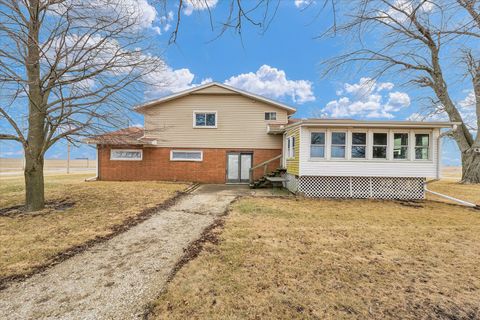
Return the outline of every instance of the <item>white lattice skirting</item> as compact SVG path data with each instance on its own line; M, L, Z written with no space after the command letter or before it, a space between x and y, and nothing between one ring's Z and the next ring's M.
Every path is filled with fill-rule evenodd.
M290 191L300 193L308 197L348 198L368 198L391 199L424 199L425 195L424 186L425 178L415 177L354 177L328 176L302 176L296 179L295 176L285 184ZM296 183L296 191L291 190L295 187Z

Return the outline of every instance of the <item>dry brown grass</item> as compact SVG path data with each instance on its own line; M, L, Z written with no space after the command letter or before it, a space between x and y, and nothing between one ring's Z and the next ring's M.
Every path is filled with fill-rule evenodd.
M385 318L404 319L476 319L480 317L479 303L480 299L480 212L471 209L428 201L414 207L397 202L358 200L308 200L247 198L236 203L228 217L218 245L208 244L199 256L180 270L154 308L151 319L344 319L381 319Z
M35 268L49 263L54 256L68 249L85 243L90 240L111 234L115 227L138 215L144 210L155 206L174 196L176 192L186 188L185 184L153 182L84 182L84 179L92 175L78 175L46 176L46 197L48 201L56 201L64 199L74 203L73 207L63 210L48 209L32 214L23 213L11 216L0 216L0 279L10 276L29 273ZM24 195L23 179L17 178L0 178L0 209L22 204Z

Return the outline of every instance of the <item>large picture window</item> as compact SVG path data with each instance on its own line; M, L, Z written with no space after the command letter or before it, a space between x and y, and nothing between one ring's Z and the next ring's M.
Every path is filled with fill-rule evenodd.
M420 160L428 160L429 158L429 148L430 144L429 141L430 135L428 134L415 134L415 159Z
M346 132L332 132L331 137L331 158L345 158L346 140Z
M173 161L202 161L203 159L203 153L202 151L186 150L172 150L170 154L170 160Z
M353 132L352 135L352 142L351 157L354 159L365 159L366 157L366 153L367 137L366 133L362 132Z
M199 112L194 112L194 127L199 128L216 128L217 126L217 116L216 112L205 112L197 111Z
M374 159L386 159L387 157L388 135L387 133L373 133L373 140L372 155Z
M408 157L408 133L394 133L393 159L407 159Z
M313 158L324 158L325 156L325 133L323 132L312 132L311 134L311 138L310 157Z
M110 156L110 160L117 160L136 161L141 161L143 157L143 150L137 149L111 149Z

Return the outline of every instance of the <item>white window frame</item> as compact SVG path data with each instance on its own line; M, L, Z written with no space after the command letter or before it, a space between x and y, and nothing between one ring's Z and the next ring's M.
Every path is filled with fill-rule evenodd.
M370 156L369 160L376 161L387 161L391 160L390 153L391 146L390 139L390 135L389 131L385 130L372 130L370 134L371 135L370 144L369 148ZM374 134L386 134L387 138L386 153L386 157L384 158L374 158L374 154L373 150L375 146L386 146L384 145L375 145L374 142Z
M292 136L287 136L287 159L294 159L295 157L295 145L297 142L294 135L290 135Z
M350 141L348 153L349 155L349 159L355 161L364 161L369 159L368 154L369 156L369 135L367 130L358 129L352 129L354 130L349 130ZM354 145L353 142L353 134L356 133L360 133L365 134L365 145ZM362 158L354 158L353 155L352 151L354 146L355 146L365 147L365 156Z
M391 147L390 154L391 160L396 161L409 161L411 158L411 133L407 130L393 130L391 134ZM407 134L407 145L401 145L401 147L407 147L407 155L405 159L402 159L396 158L394 156L395 142L394 135L397 134Z
M176 150L170 150L170 161L182 161L182 162L186 161L193 162L202 162L203 160L203 151L201 150L189 150L180 149ZM182 158L174 158L173 155L176 152L184 152L200 153L200 159Z
M317 130L313 131L310 131L310 140L309 147L310 145L309 152L309 158L312 159L326 159L327 155L327 131L325 130ZM322 157L313 157L311 154L311 146L316 144L313 144L311 143L312 139L312 134L314 134L315 133L323 133L324 135L324 145L323 143L324 151L324 156Z
M110 149L110 160L113 161L142 161L143 159L143 150L141 149L120 149L114 148L116 149ZM113 155L115 151L128 152L140 152L140 158L117 158Z
M218 122L218 116L217 111L210 111L197 110L193 111L193 128L206 129L212 129L217 128ZM215 125L213 126L207 126L209 125L201 126L197 126L196 121L196 115L198 114L215 114ZM205 118L205 124L206 122L206 116Z
M434 160L433 159L433 151L432 146L433 148L433 143L432 138L433 136L431 131L422 131L418 130L420 131L414 131L413 139L413 145L412 160L415 161L425 162ZM416 159L416 150L417 146L416 145L416 135L419 134L425 134L429 136L428 154L428 158L426 159Z
M275 121L279 120L277 118L277 112L275 111L265 111L264 114L264 120L267 121ZM265 119L268 113L270 116L271 114L275 114L275 119Z
M329 153L330 159L335 161L339 160L343 160L347 159L348 153L348 146L349 142L348 135L349 137L348 130L344 129L336 129L334 130L330 130L329 137L330 135L329 143ZM345 143L342 145L337 144L333 144L333 134L335 133L344 133L345 135ZM332 154L332 148L336 146L344 146L344 157L333 157Z

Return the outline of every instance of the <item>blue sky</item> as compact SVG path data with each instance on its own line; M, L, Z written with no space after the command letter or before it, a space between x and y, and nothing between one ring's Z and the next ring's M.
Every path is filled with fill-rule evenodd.
M147 100L196 85L209 80L223 82L285 102L297 108L296 117L326 116L365 119L387 119L402 120L419 111L419 99L424 93L412 87L406 87L393 76L388 76L373 83L365 81L370 74L353 71L321 77L322 62L345 51L348 45L348 40L342 37L315 39L333 21L328 11L316 16L320 9L312 7L302 11L302 1L282 1L272 23L266 31L245 23L241 36L229 30L216 40L218 29L211 31L208 12L194 7L182 12L180 29L176 44L167 45L173 27L175 7L162 11L152 6L145 0L129 0L145 8L147 24L144 31L152 36L152 42L165 60L168 70L161 76L173 79L167 88L152 88L145 93L143 100ZM453 141L444 141L443 163L456 166L459 162L458 151ZM0 157L21 157L20 147L14 142L0 142ZM211 0L214 24L222 20L227 9L226 2ZM66 158L66 145L62 142L47 152L47 158ZM72 158L81 157L94 158L94 149L88 146L73 148ZM455 92L455 99L464 100L468 92L459 87ZM143 124L141 116L132 113L132 124Z

